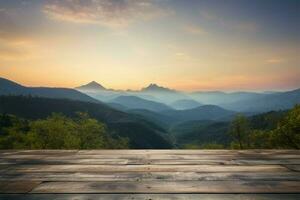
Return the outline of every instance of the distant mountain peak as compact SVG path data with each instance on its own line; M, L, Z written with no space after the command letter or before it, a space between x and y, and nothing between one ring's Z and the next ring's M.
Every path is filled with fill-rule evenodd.
M174 90L164 87L158 85L154 83L149 84L147 87L146 87L142 89L142 91L161 92L174 92Z
M85 85L84 85L77 87L77 89L90 90L106 90L106 88L102 86L102 85L95 81L91 81L91 82Z

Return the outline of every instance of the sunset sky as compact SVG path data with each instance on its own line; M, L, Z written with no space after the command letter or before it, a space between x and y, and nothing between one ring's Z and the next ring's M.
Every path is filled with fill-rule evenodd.
M26 0L0 0L0 76L30 86L74 87L94 80L109 88L122 89L139 89L150 83L154 83L179 90L193 91L200 90L222 90L226 91L245 90L284 90L300 88L300 0L163 0Z

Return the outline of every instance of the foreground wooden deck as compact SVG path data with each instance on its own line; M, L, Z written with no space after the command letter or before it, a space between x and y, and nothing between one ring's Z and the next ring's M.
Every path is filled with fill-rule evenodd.
M79 151L75 150L19 151L11 151L0 151L0 199L120 199L124 200L137 199L218 199L252 199L300 199L300 151L286 150L268 150L260 151L256 150L242 151L220 150L95 150Z

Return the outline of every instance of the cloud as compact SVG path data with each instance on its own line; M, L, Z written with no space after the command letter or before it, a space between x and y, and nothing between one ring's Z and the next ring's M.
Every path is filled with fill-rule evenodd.
M158 5L159 1L157 0L53 0L49 0L45 5L43 10L47 15L49 17L56 20L68 21L70 22L77 23L98 24L103 26L112 27L126 27L130 24L138 20L148 20L162 16L168 14L169 10L163 8Z
M189 26L185 26L184 29L185 31L191 34L196 35L201 35L206 33L203 28L199 27L201 26L191 25L187 25Z
M0 32L0 60L17 60L28 59L32 57L31 49L32 51L32 49L35 45L33 41L28 38L24 37L21 37L17 35L11 34L1 31Z

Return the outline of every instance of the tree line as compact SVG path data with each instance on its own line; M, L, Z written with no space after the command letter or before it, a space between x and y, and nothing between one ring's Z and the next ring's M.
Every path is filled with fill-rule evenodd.
M241 115L237 115L231 123L229 130L229 134L233 137L233 141L231 143L231 148L236 149L252 149L256 148L265 149L282 149L300 149L300 105L295 105L295 107L288 112L283 119L278 122L276 128L269 130L264 130L252 128L249 124L249 120L245 116Z
M54 113L44 119L31 120L25 119L9 114L0 114L0 149L126 149L130 148L129 138L121 137L108 130L105 124L97 120L92 118L87 113L79 112L73 117L68 117L62 114ZM235 117L230 124L228 133L224 133L231 139L230 145L219 144L214 142L201 145L193 144L187 144L184 148L221 149L231 148L232 149L300 149L300 105L296 105L294 108L287 112L280 113L280 115L275 114L267 115L267 119L257 118L254 121L240 114Z
M3 114L0 115L0 149L120 149L129 148L129 139L113 135L113 133L109 133L105 124L96 120L97 119L90 118L88 114L79 112L77 113L75 118L70 118L58 113L54 113L45 119L31 120L22 119L13 115Z

